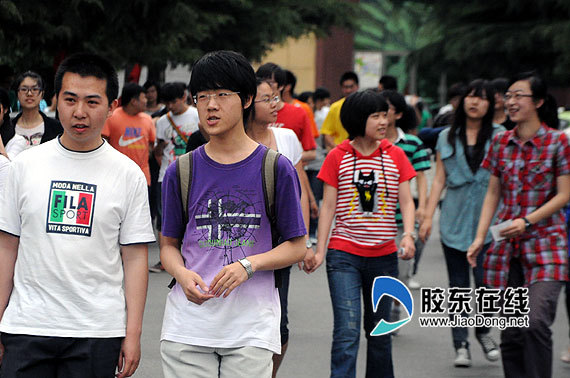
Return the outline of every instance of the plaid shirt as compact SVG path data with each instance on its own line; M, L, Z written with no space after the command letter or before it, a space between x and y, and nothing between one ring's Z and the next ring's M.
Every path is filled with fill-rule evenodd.
M557 192L557 176L570 175L570 149L567 136L562 132L549 128L543 124L534 137L523 143L516 135L516 128L496 135L482 166L501 180L501 196L496 223L527 216L555 196ZM485 284L502 289L506 287L511 256L520 258L524 271L527 286L539 281L564 281L568 279L568 243L563 211L562 209L551 216L536 223L518 237L493 243L489 249L484 263L485 277Z

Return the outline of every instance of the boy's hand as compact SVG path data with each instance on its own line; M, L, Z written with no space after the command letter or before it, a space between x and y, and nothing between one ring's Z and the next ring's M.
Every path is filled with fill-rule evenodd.
M425 218L421 224L420 227L418 235L420 239L423 243L426 243L429 238L431 232L432 224L432 220L428 218Z
M316 252L311 260L310 265L304 270L308 273L312 273L316 271L320 266L323 262L325 258L325 253L321 254L317 252Z
M223 298L225 298L237 287L248 279L248 275L245 269L240 262L235 262L222 268L214 278L210 286L209 293L216 297L220 297L223 293Z
M122 342L117 369L116 378L124 378L129 377L134 374L138 366L140 361L141 353L140 336L127 335Z
M315 252L312 247L311 248L307 248L304 260L302 262L298 262L299 271L300 270L304 270L306 273L310 273L310 271L315 262Z
M210 299L214 297L214 295L209 293L209 289L200 276L195 272L187 270L183 274L179 274L177 278L176 276L177 281L182 288L188 300L199 305Z

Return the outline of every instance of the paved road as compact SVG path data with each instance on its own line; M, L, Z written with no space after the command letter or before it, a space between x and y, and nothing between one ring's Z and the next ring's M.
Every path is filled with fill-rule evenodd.
M290 346L278 376L281 378L328 377L330 373L329 364L332 335L332 312L325 271L322 267L315 274L307 275L294 269L291 278L290 301ZM493 363L485 360L472 332L470 332L471 348L473 366L468 369L457 369L452 366L454 351L452 347L450 330L442 328L420 328L416 316L413 320L402 328L397 336L393 337L393 349L395 372L396 377L412 378L419 377L502 377L502 368L500 362ZM143 355L141 364L135 376L139 378L162 378L159 350L159 340L162 317L169 277L166 273L150 275L149 294L145 314L143 340ZM444 260L436 230L427 245L421 262L418 280L426 287L447 287L447 275ZM564 364L559 359L560 351L568 345L568 323L561 294L555 326L553 327L554 341L554 377L570 377L570 364ZM357 377L364 377L365 357L365 339L362 333L358 365ZM152 246L149 253L152 264L157 260L158 250L156 246ZM415 310L419 309L419 291L413 291ZM499 333L496 329L491 332L498 341Z

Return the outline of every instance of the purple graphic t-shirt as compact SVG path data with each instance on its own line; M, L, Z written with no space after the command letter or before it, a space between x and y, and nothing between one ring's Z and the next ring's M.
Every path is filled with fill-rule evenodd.
M262 160L266 148L260 145L249 157L237 163L226 165L218 163L209 158L202 147L194 151L192 187L189 199L188 224L184 223L175 163L169 166L163 181L163 223L162 232L164 236L183 239L182 253L187 268L199 274L207 285L223 267L247 256L266 252L272 249L270 224L266 214L262 183ZM278 295L274 283L273 271L257 271L253 277L234 290L228 298L214 298L199 306L188 301L177 284L167 299L162 334L162 339L196 345L219 347L257 346L279 352L279 320L280 312ZM300 186L296 171L288 159L280 157L278 163L275 196L275 209L279 234L286 240L306 234L300 206Z

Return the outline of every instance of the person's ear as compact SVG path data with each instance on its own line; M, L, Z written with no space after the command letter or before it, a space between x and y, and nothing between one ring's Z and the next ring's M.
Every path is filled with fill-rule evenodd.
M403 114L403 112L399 112L401 113L395 113L395 119L398 120L402 118Z
M116 99L109 104L108 115L107 113L107 118L111 116L114 111L117 107L118 105L118 100Z
M244 109L246 109L250 107L253 101L253 96L249 96L245 102L243 106Z
M544 99L539 99L541 100L535 101L536 109L539 109L544 103Z

